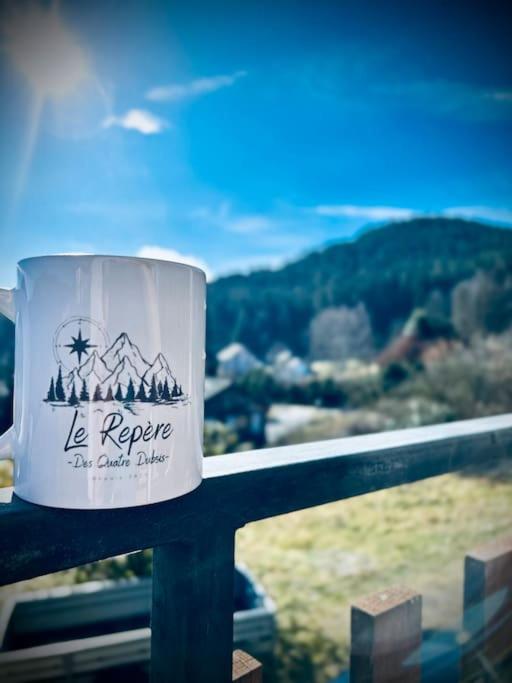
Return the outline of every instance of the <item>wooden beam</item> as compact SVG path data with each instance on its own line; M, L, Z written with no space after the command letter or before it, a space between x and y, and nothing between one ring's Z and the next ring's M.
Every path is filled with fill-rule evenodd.
M242 650L235 650L233 653L232 680L233 683L262 683L262 666L257 660Z
M421 640L421 612L422 600L419 594L405 587L393 587L358 600L351 608L351 636L350 683L419 683L421 678L420 656Z
M508 658L512 657L512 536L479 547L466 555L464 577L464 629L466 640L462 662L463 679L481 675L486 680L491 677L494 670Z
M153 563L153 602L151 622L151 683L203 683L210 681L217 683L230 683L232 671L234 579L234 529L220 527L209 535L198 535L192 541L155 547Z
M274 516L399 485L458 470L469 465L498 460L512 454L512 414L475 420L305 444L209 458L205 459L205 480L199 488L186 496L159 504L124 509L91 511L59 510L25 503L3 491L5 503L0 505L0 583L5 584L49 573L135 550L186 540L190 534L213 533L220 518L226 518L234 529L251 521Z

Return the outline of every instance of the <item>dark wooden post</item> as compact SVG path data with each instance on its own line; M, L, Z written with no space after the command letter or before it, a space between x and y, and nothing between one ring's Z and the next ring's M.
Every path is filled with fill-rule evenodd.
M493 668L512 655L512 536L478 548L467 554L465 559L464 584L464 628L466 639L462 664L463 679L480 676L485 680L492 677Z
M235 650L233 653L233 660L232 679L233 683L262 683L262 666L257 660L242 650Z
M419 683L421 675L420 658L421 636L421 614L422 600L419 594L404 587L394 587L360 599L351 608L351 640L350 677L351 683Z
M151 624L151 683L204 683L211 680L220 683L230 683L232 674L234 566L234 529L220 527L196 538L155 548L153 563L153 602Z

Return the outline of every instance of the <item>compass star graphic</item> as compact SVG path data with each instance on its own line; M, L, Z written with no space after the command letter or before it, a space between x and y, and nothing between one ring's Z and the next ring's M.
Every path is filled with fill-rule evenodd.
M97 347L93 344L89 344L89 338L85 339L82 338L82 332L80 328L77 337L72 335L73 342L69 344L65 344L64 346L71 349L69 353L72 354L76 352L79 366L81 363L81 358L83 354L88 355L88 349Z

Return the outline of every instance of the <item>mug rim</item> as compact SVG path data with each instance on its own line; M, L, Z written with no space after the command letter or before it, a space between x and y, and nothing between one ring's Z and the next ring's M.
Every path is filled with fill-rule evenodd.
M27 257L17 262L18 267L28 262L46 259L84 259L91 260L96 258L124 260L124 261L157 263L183 267L197 272L203 276L206 281L206 272L197 266L177 261L158 259L143 257L131 256L112 254L49 254Z

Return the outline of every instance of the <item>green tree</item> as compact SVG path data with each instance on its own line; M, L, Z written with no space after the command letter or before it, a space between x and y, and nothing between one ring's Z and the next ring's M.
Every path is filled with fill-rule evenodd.
M55 386L55 396L57 401L62 402L66 402L66 397L63 385L62 372L62 366L59 364L58 374Z
M45 399L49 402L55 402L56 400L55 390L53 377L52 376L49 389L47 395L47 399Z
M137 393L135 399L144 402L147 400L144 387L144 382L142 379Z
M155 375L153 374L149 393L147 399L151 402L155 403L158 399L158 394Z
M79 404L79 400L76 393L74 382L73 381L71 392L68 401L69 405L74 406L78 405Z
M384 369L382 379L383 387L384 391L390 391L403 382L411 376L411 368L404 362L395 361L391 363Z
M130 378L127 389L126 395L124 400L127 402L133 402L135 398L135 391L133 383L131 378Z
M82 386L80 396L80 401L88 402L89 400L89 395L85 379L84 379L82 383Z
M115 394L115 400L120 402L124 401L124 398L121 385L119 383Z
M274 401L279 400L283 398L284 389L278 385L270 373L263 368L259 368L252 371L238 381L238 385L248 396L261 405L269 405Z
M165 380L161 395L161 399L166 402L170 401L171 399L171 395L170 393L168 383L166 378Z

